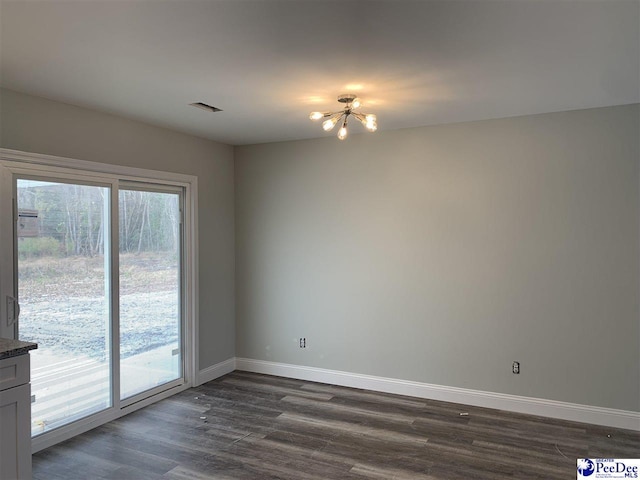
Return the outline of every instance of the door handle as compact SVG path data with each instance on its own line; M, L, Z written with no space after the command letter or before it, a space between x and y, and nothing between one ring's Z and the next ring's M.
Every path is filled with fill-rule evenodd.
M6 299L7 323L7 326L11 326L15 324L19 318L20 312L20 306L17 299L11 296L7 296Z

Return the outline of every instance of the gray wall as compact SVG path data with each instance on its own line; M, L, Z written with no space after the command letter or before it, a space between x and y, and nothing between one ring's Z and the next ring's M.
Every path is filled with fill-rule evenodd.
M237 356L616 408L640 411L639 246L639 106L634 105L351 136L345 143L330 138L235 148L102 113L0 89L0 143L1 147L108 163L197 175L200 189L200 367L205 368L234 355L234 153L237 281ZM522 375L510 374L512 360L522 362ZM296 348L300 335L308 338L307 350Z
M632 105L368 134L354 135L342 143L333 136L325 139L235 147L237 356L636 411L640 411L639 250L639 106ZM511 361L520 360L522 374L511 374ZM308 349L297 348L297 337L307 336Z
M6 90L0 90L0 147L113 164L194 175L198 177L199 197L199 278L200 298L199 302L200 364L201 370L235 355L234 294L234 230L233 147L119 117Z

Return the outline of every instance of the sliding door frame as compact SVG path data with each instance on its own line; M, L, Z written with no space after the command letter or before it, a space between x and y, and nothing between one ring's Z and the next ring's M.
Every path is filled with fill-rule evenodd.
M84 183L111 186L110 199L111 251L110 268L111 304L111 320L119 318L119 216L118 195L120 183L125 190L128 185L135 184L182 191L182 234L181 271L183 336L182 340L183 356L183 381L173 381L164 386L124 400L120 400L120 383L119 368L116 364L120 359L118 321L112 325L111 356L112 406L105 410L33 438L32 453L36 452L196 385L198 369L198 226L197 222L198 202L197 177L188 175L142 169L4 149L0 149L0 225L10 225L14 220L15 211L13 185L15 176L76 180ZM5 300L6 295L17 297L16 267L13 254L15 243L15 234L2 227L0 231L0 311L1 333L15 338L16 328L11 332L5 326L11 311Z

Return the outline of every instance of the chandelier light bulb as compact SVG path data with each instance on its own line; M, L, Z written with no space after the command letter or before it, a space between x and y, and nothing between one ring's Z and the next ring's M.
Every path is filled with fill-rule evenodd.
M348 133L346 126L347 125L343 125L338 132L338 135L337 135L340 140L344 140L347 137Z
M359 98L356 97L352 102L351 105L352 108L355 109L359 108L361 106L361 102Z
M364 122L363 122L368 131L373 132L377 130L377 119L376 115L372 114L367 114L365 117Z
M334 117L332 118L327 120L322 124L325 131L330 131L334 128L338 121L338 117Z
M313 120L318 120L324 117L325 116L324 113L320 112L312 112L309 116L310 119Z

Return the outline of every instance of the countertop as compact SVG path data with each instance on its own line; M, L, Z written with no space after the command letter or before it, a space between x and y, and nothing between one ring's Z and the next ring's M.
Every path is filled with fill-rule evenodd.
M25 354L27 354L30 350L37 349L37 344L35 343L9 339L4 338L0 338L0 360Z

